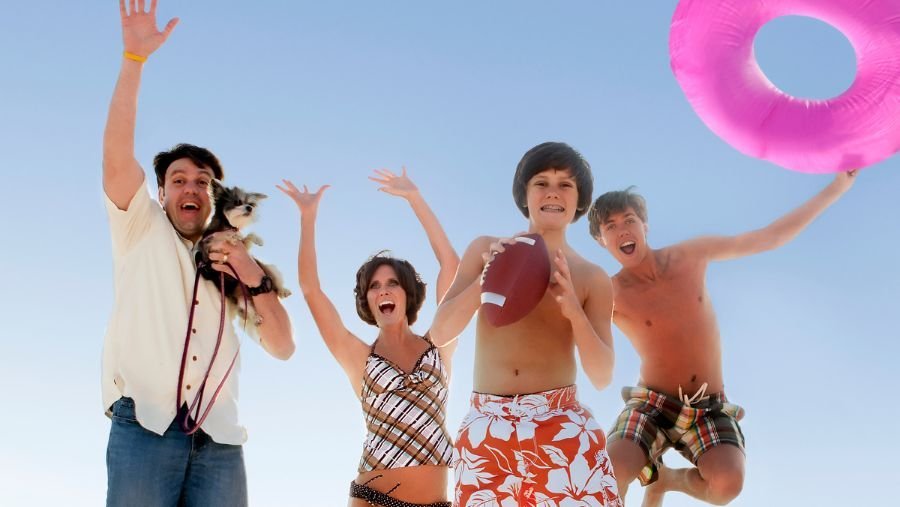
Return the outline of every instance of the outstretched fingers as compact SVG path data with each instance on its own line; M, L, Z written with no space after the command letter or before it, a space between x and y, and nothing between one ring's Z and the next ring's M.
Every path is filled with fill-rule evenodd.
M163 40L166 40L179 22L179 18L175 17L170 20L166 25L163 31Z
M119 4L123 33L123 40L126 52L146 58L155 52L159 47L165 43L179 22L179 17L171 18L163 28L157 28L156 10L157 0L152 0L152 4L146 0L120 0ZM149 5L150 11L146 11Z
M275 187L293 199L299 204L303 202L318 201L324 193L326 189L330 188L330 185L323 185L314 193L309 191L308 185L303 185L302 190L301 190L289 180L283 179L282 181L285 186L277 185Z
M382 185L386 185L390 182L388 179L373 177L375 176L370 176L367 178L374 182L378 183Z
M374 172L387 179L394 178L397 176L391 171L387 169L375 169Z
M391 185L391 183L396 176L388 170L384 169L376 169L372 171L376 174L368 177L368 179L383 186L377 190L384 191Z
M387 169L377 169L373 170L373 175L368 177L370 180L377 183L382 186L378 190L389 194L406 198L417 189L410 179L406 175L405 167L404 166L402 175L398 175Z
M285 186L277 185L276 183L276 188L289 196L293 197L295 195L300 193L299 189L289 180L283 178L282 182Z

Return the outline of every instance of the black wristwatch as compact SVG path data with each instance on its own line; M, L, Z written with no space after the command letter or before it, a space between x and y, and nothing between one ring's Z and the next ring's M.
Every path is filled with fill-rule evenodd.
M260 282L259 286L253 287L248 287L248 292L251 297L271 292L275 290L274 282L268 275L264 275Z

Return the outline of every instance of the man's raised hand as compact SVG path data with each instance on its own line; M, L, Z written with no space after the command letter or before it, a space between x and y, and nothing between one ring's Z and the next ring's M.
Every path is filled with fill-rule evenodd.
M125 52L130 53L139 57L147 58L165 42L178 22L178 18L171 19L162 31L157 30L156 17L157 0L150 0L150 11L146 11L146 0L119 0L122 25L124 48Z

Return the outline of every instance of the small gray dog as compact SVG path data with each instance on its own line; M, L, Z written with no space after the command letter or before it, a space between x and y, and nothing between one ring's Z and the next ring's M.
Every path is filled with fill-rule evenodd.
M247 192L238 187L224 187L218 180L213 180L211 187L212 199L215 211L202 237L197 254L197 264L202 277L219 285L221 273L213 269L209 257L209 248L214 233L225 231L230 233L226 238L227 242L234 245L240 242L249 250L251 244L262 246L263 242L257 235L250 233L245 236L240 233L242 229L256 220L258 203L268 197L264 194ZM245 288L232 276L225 276L225 296L237 309L239 317L245 322L252 322L253 326L247 331L255 335L257 326L262 322L261 318L256 312ZM280 272L273 266L265 264L254 258L257 263L272 280L278 298L286 298L292 293L284 287Z

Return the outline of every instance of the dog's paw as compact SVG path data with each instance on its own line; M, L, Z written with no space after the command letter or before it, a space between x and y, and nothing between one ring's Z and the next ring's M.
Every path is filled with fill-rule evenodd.
M281 288L283 289L278 290L278 297L283 299L289 297L292 293L291 291L285 288Z
M258 246L263 246L264 242L260 237L253 233L249 233L244 239L245 246L249 247L250 244L254 244Z
M226 242L232 245L235 245L240 242L243 242L243 238L241 236L240 232L236 230L231 230L227 232L224 238Z

